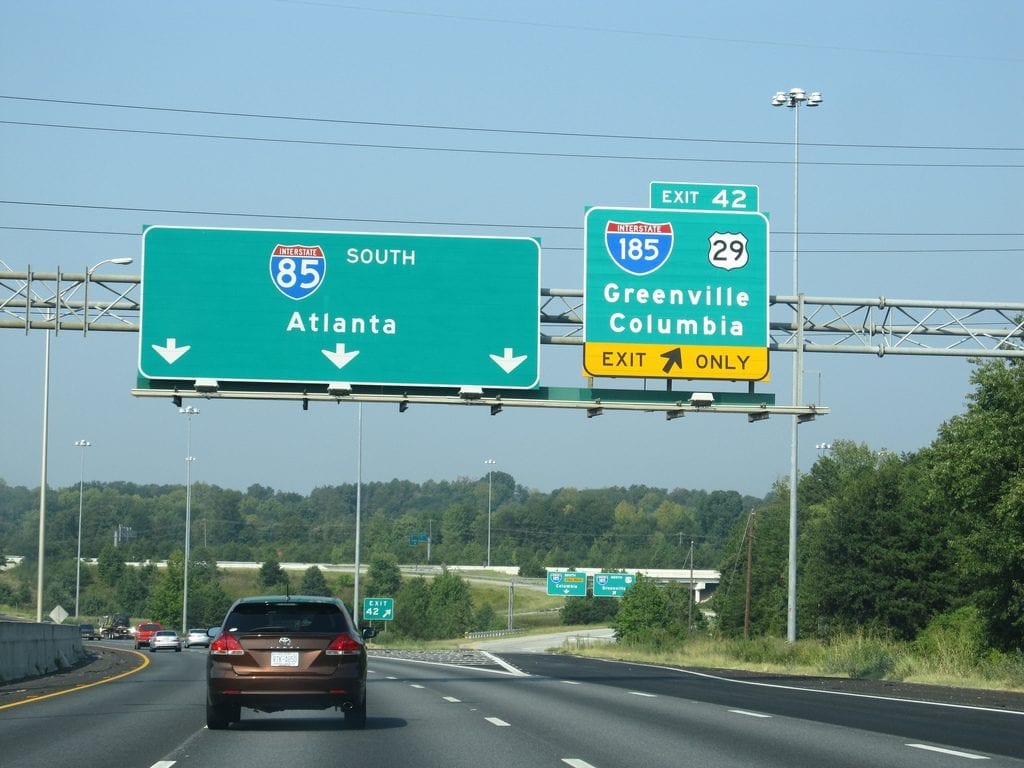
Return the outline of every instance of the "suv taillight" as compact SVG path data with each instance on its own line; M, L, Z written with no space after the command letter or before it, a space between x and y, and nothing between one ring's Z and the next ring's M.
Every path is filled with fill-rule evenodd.
M210 653L214 655L240 655L244 654L244 649L236 638L229 632L223 632L210 644Z
M348 655L359 654L362 649L362 645L347 634L341 634L332 641L325 651L326 655Z

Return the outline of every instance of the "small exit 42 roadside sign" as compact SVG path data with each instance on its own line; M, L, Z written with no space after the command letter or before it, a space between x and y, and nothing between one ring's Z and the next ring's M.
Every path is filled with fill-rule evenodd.
M364 598L363 603L363 620L388 621L394 619L394 599L389 597L377 597L375 598Z

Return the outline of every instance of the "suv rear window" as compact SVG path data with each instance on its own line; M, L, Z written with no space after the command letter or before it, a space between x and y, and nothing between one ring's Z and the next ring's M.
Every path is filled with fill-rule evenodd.
M349 630L345 617L335 604L327 603L304 603L243 603L236 606L225 622L225 627L228 631L245 633L268 632L285 632L340 633Z

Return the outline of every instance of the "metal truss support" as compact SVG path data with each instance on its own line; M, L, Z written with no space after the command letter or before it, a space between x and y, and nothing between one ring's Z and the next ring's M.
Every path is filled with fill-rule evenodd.
M885 298L844 298L776 295L770 297L770 351L792 353L798 349L796 311L802 302L804 353L841 353L1009 358L1024 357L1024 303L913 300ZM53 272L33 272L30 268L25 272L0 271L0 328L25 330L138 332L141 313L141 280L140 276ZM540 294L541 343L549 345L582 346L585 311L582 289L542 288Z

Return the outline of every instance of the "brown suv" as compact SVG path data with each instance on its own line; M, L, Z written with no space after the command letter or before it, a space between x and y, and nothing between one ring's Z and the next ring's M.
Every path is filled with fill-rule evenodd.
M209 729L222 729L239 720L242 706L266 712L287 710L340 708L345 714L345 726L362 729L366 723L366 684L367 662L364 641L376 633L366 628L361 635L342 601L331 597L309 596L260 596L239 599L229 609L219 633L211 643L207 664L207 724Z

